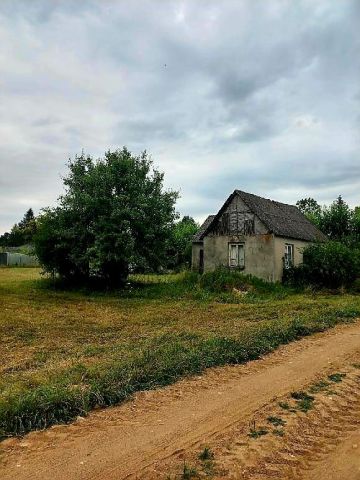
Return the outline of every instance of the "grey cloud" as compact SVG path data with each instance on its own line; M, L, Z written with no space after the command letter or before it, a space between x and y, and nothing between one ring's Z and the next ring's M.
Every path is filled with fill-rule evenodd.
M359 149L360 64L358 27L360 14L359 1L302 0L296 3L279 1L263 2L229 0L223 5L214 0L182 1L139 0L135 2L55 0L13 1L3 0L0 5L0 167L11 174L0 180L0 231L10 227L29 206L37 208L54 203L62 188L60 177L64 172L67 158L83 150L97 157L108 149L127 145L137 153L146 148L165 174L166 185L181 190L180 211L202 218L209 213L236 187L290 202L310 192L324 202L340 189L352 204L358 203L359 179L358 155Z

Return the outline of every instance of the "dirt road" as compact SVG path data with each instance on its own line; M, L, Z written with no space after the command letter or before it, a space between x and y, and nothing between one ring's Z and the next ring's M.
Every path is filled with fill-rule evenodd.
M94 480L196 478L195 473L202 478L265 479L329 479L354 480L360 478L360 322L350 325L337 327L331 331L313 336L280 348L263 359L243 365L211 369L202 376L184 380L164 389L137 394L132 400L121 406L95 412L85 419L79 419L72 425L54 427L46 431L32 433L21 439L10 439L0 444L0 479L5 480L14 479L69 480L90 479ZM290 397L290 392L306 390L314 393L303 403ZM198 456L206 444L212 450L211 458L199 460ZM185 470L187 477L178 475Z

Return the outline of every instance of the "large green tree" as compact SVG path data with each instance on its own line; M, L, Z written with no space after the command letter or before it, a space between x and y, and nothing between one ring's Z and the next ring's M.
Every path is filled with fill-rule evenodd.
M119 284L124 282L131 268L156 270L165 263L166 250L176 216L175 203L179 193L172 191L165 191L163 185L163 174L154 168L146 151L139 156L133 155L125 148L106 153L103 159L96 160L83 154L68 162L69 172L64 181L66 192L61 196L57 208L46 209L38 221L38 232L35 238L35 246L38 257L45 270L58 274L67 279L75 279L87 282L92 278L101 280L109 284Z

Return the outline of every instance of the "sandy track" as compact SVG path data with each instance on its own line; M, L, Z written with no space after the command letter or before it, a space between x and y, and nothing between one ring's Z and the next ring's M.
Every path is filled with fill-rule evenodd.
M283 397L291 391L300 389L326 374L352 362L360 355L360 322L352 325L338 327L326 333L313 336L280 348L263 359L243 365L212 369L202 376L184 380L172 386L156 391L140 393L131 401L118 407L95 412L85 419L80 419L72 425L55 427L43 432L34 432L21 439L11 439L0 444L1 456L0 476L3 480L14 479L50 479L54 480L91 479L107 480L129 478L165 478L179 467L184 458L191 460L194 452L198 452L204 444L214 446L218 467L218 478L300 478L302 469L309 468L309 459L292 466L294 453L286 453L286 439L276 439L285 445L284 459L277 463L272 457L276 443L273 437L257 443L243 442L249 427L249 422L273 408L275 398ZM352 373L345 385L344 399L351 396L351 402L344 401L334 408L338 411L352 409L345 430L351 432L351 428L360 416L357 408L359 396L357 392L356 373ZM305 435L297 456L302 458L319 448L315 442L309 443ZM294 422L293 432L304 430L310 416L306 416L302 424ZM252 458L257 465L257 469L252 469L250 463ZM245 450L247 463L243 461ZM335 417L330 410L329 418Z
M312 470L308 472L307 480L360 480L360 427L355 432L353 432L342 442L328 456L318 463Z

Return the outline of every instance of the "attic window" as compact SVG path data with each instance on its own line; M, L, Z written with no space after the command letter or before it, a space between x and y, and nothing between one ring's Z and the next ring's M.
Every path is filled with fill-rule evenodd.
M285 248L284 263L285 268L290 268L294 263L294 245L292 244L285 244Z
M243 269L245 268L245 264L244 245L243 243L229 243L229 267L232 268L236 268Z
M245 219L244 222L244 234L247 235L251 235L255 233L255 230L254 219Z

